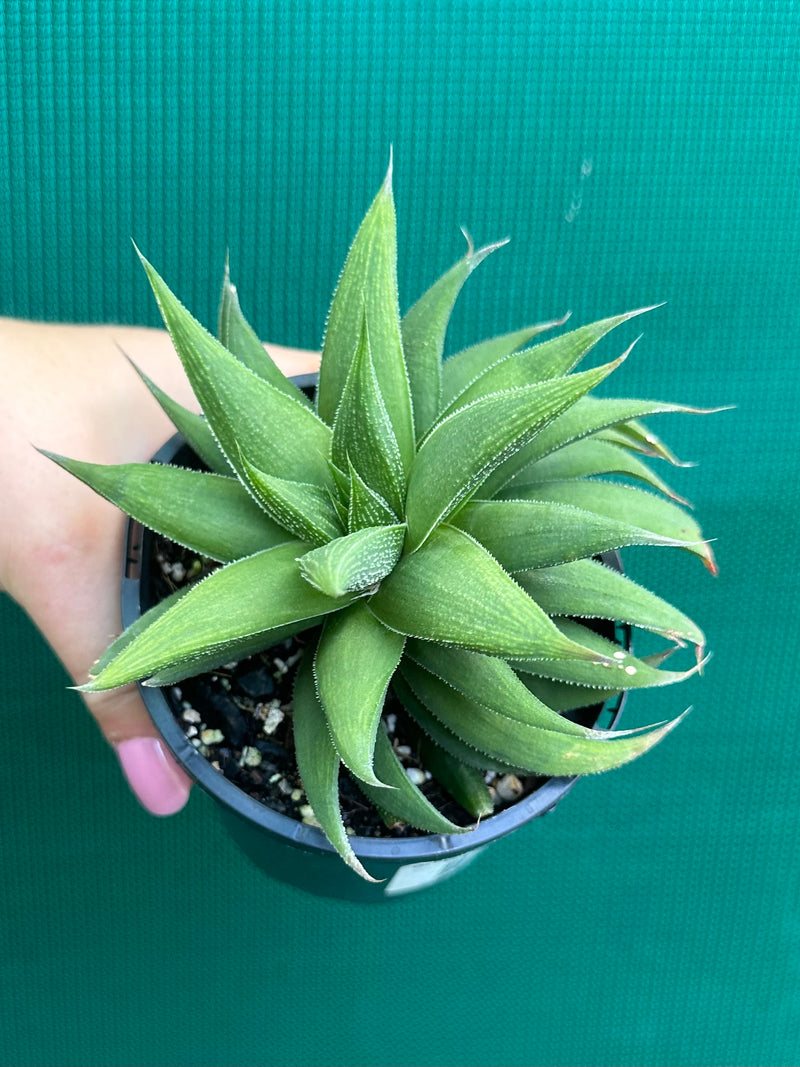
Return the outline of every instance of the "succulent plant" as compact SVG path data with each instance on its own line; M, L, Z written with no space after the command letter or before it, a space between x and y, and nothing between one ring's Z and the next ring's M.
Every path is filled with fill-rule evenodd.
M330 307L315 400L282 375L245 319L226 266L217 340L189 314L148 261L141 258L163 317L204 414L195 416L147 383L204 464L204 471L156 464L96 465L49 454L55 461L151 529L221 566L157 604L113 642L82 689L105 690L136 681L163 686L262 650L303 631L308 643L293 689L293 727L297 764L311 808L335 850L362 876L369 877L352 850L338 804L341 764L380 812L430 833L467 831L444 816L404 772L381 720L389 687L416 724L437 779L477 819L492 812L485 772L517 770L546 776L585 774L617 767L652 748L680 719L628 731L592 730L564 714L633 688L677 682L700 670L705 639L689 617L597 559L603 551L639 544L674 546L697 556L714 573L712 550L681 500L646 463L647 457L676 458L639 420L659 412L700 412L685 405L591 395L628 355L588 370L573 369L607 333L650 308L620 314L530 345L539 332L564 323L562 319L490 338L443 360L445 332L456 297L469 274L503 242L468 252L400 318L396 280L396 228L390 169L351 246ZM682 672L663 669L664 652L641 659L579 620L615 619L697 647L697 662Z

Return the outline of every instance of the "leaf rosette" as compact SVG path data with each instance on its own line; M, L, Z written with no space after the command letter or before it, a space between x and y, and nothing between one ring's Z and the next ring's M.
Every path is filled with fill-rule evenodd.
M472 271L504 241L468 252L401 317L396 282L396 227L390 168L350 248L329 312L316 394L313 402L283 375L244 318L226 264L216 338L191 316L148 261L141 259L163 318L204 414L194 415L144 380L207 469L195 470L152 464L97 465L50 454L55 461L155 532L221 564L211 574L149 611L111 645L83 690L105 690L131 683L167 684L264 650L281 639L307 631L308 648L296 676L292 726L299 774L316 819L345 862L366 878L342 821L337 789L342 764L381 813L433 833L461 832L404 772L381 721L390 689L418 728L427 761L441 783L476 819L492 810L483 772L510 768L540 775L574 775L608 770L638 757L671 731L680 719L625 732L579 726L563 713L629 689L679 682L701 669L704 634L686 615L646 589L597 562L598 554L629 545L667 546L690 552L715 572L713 553L683 501L649 465L652 458L678 462L640 420L660 412L702 413L685 405L592 396L628 355L587 369L575 369L603 337L649 308L622 314L539 341L560 319L490 338L443 359L448 321L459 291ZM593 618L625 622L698 649L697 664L684 671L664 670L659 655L640 659L584 624Z

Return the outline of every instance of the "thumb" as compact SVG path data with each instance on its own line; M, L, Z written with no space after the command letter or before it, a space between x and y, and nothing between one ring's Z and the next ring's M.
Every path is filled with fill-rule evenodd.
M187 803L192 781L177 764L161 738L157 736L140 696L135 686L127 686L121 689L83 694L84 701L103 734L115 751L127 783L142 806L153 815L164 816L175 814Z

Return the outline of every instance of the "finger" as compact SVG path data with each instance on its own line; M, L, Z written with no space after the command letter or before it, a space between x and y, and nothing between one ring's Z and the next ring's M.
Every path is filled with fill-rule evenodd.
M268 352L275 362L287 377L295 375L301 375L311 373L316 373L319 369L321 354L315 351L294 348L269 342L265 346Z
M155 730L136 688L132 686L101 693L85 694L85 702L104 736L114 748L127 783L138 800L147 811L156 816L172 815L182 809L187 802L192 783L184 771L180 768Z

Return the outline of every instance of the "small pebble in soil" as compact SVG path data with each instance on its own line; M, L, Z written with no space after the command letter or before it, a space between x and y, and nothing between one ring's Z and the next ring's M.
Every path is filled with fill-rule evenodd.
M267 706L260 704L256 706L256 714L258 715L260 709L264 708L264 716L262 730L263 734L267 736L273 734L283 721L285 717L283 710L278 706Z
M522 795L523 789L523 785L518 777L513 774L507 774L500 778L496 783L496 791L497 795L501 800L506 801L514 800Z
M309 804L304 804L298 810L304 824L319 827L321 827L314 814L313 809Z

